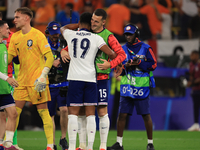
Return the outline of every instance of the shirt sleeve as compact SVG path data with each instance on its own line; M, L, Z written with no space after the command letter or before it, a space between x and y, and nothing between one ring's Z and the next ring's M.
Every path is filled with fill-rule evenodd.
M9 77L8 76L0 72L0 79L4 80L5 82Z
M68 46L67 46L61 50L62 53L63 50L68 52Z
M98 35L96 35L97 39L96 37L97 45L97 47L100 49L103 45L107 45L106 44L102 37Z
M138 67L145 71L151 71L155 70L155 69L157 66L157 61L153 52L151 48L149 48L149 51L148 49L146 57L147 61L141 61L141 59L138 66L140 66Z
M17 56L17 52L14 45L14 36L11 36L10 43L8 49L8 53L14 56Z
M39 39L38 44L38 46L40 50L43 55L49 52L51 52L51 49L49 44L46 38L42 32L40 35L40 38L37 39Z
M126 57L126 55L124 51L118 41L112 33L108 38L108 44L113 51L117 54L117 57L113 60L110 62L112 68L116 67L118 65L124 61Z
M65 29L63 33L63 36L66 41L67 41L67 39L71 34L72 30L66 29Z

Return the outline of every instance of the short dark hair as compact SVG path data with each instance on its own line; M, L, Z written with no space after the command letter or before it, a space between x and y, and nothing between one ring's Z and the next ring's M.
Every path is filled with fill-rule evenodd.
M0 21L0 27L1 27L8 22L1 20Z
M64 6L68 7L73 10L74 5L72 3L68 3Z
M90 26L91 26L91 22L92 14L88 12L85 12L81 14L80 19L80 24L86 24Z
M105 10L103 9L96 9L94 12L95 15L98 16L102 16L102 20L106 20L107 16L107 14Z
M194 50L190 53L192 54L199 55L199 51L195 50Z
M27 7L21 7L17 9L16 8L15 12L20 12L21 14L25 14L28 15L32 20L33 16L33 12Z

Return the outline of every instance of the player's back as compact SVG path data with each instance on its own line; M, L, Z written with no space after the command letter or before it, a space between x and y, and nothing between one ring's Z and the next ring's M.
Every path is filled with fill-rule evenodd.
M64 31L64 36L67 41L68 45L68 49L70 57L71 58L70 63L68 75L68 80L74 80L90 82L96 82L95 59L98 49L100 49L105 43L103 39L103 38L88 31L83 30L77 31L68 30L68 29Z

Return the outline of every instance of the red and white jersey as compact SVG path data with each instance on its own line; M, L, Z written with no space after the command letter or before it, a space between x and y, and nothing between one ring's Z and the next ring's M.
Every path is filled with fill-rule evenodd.
M98 35L92 33L88 31L83 30L77 31L66 29L63 34L63 35L66 40L68 44L68 49L70 57L71 58L69 68L68 75L67 79L70 80L82 81L91 82L96 82L96 74L95 63L95 59L98 49L100 49L103 45L107 45L106 44L103 39L103 38Z

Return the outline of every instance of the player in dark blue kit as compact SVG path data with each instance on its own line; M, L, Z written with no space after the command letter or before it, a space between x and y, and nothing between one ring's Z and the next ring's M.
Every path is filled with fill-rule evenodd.
M55 126L54 117L56 114L57 107L60 111L60 118L61 134L62 134L59 145L61 146L62 150L68 149L68 144L66 140L66 136L68 120L68 112L66 104L66 97L68 85L68 83L66 80L66 75L63 74L63 70L61 65L60 54L60 50L64 47L66 46L64 41L62 40L60 30L61 25L57 22L53 21L48 24L46 31L45 31L48 35L47 39L52 51L54 58L53 66L52 67L48 75L49 79L49 85L51 97L51 101L48 102L48 107L51 118L52 117L54 128L54 150L58 150L55 144Z
M152 122L150 114L149 105L149 99L150 87L155 87L155 84L152 72L157 66L157 62L151 47L149 45L142 42L138 39L139 33L138 27L132 24L128 24L124 29L124 33L127 43L122 46L127 56L127 57L123 63L123 70L121 82L120 87L120 96L119 113L117 123L117 142L112 146L107 148L107 150L123 150L122 140L124 127L125 127L126 119L127 115L131 115L135 106L137 114L142 116L143 118L146 129L148 140L147 150L154 150L153 141L152 130Z

